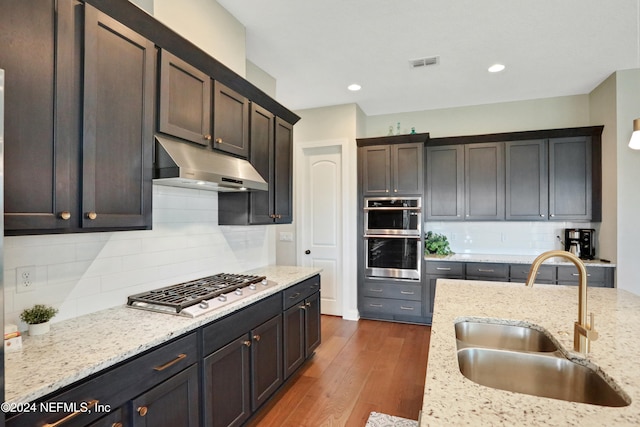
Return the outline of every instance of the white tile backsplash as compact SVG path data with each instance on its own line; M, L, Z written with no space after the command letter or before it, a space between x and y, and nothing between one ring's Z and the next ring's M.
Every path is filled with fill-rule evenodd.
M564 237L564 228L596 228L596 240L598 236L599 224L587 223L539 221L523 222L469 222L465 221L455 222L443 222L425 222L424 227L425 231L431 231L446 235L449 241L451 250L456 253L523 255L537 255L545 251L563 248L556 236ZM596 256L598 246L596 241Z
M62 235L20 236L5 237L5 322L20 324L19 313L25 308L37 303L51 304L60 309L55 322L124 303L128 295L220 272L238 272L275 263L275 228L270 226L234 227L217 225L218 198L216 192L159 186L153 185L153 230L98 233L81 233ZM35 266L37 278L34 291L16 294L16 267Z

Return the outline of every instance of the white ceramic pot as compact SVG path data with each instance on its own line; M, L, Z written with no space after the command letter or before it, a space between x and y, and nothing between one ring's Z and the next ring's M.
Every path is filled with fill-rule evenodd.
M43 323L37 324L30 324L29 327L29 335L31 336L42 335L48 333L50 330L50 322L48 321Z

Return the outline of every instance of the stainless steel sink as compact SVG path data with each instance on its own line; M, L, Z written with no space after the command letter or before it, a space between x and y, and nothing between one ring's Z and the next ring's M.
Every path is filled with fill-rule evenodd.
M628 406L631 401L629 397L615 390L602 376L592 369L551 353L550 354L509 351L496 349L467 347L458 350L458 362L461 373L470 380L482 385L498 389L531 395L611 407L619 407Z
M494 323L488 323L472 321L460 321L455 324L455 331L458 342L458 348L467 347L485 347L499 349L519 351L544 352L554 352L558 349L555 343L546 335L543 332L527 327Z

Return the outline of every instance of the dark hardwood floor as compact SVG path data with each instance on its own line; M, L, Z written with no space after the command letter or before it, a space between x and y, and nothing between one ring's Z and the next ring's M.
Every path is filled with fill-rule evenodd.
M330 426L364 427L370 411L375 411L416 420L421 410L431 327L425 326L365 320L355 322L332 316L322 315L322 343L313 358L295 374L292 379L247 425L263 427L307 427Z

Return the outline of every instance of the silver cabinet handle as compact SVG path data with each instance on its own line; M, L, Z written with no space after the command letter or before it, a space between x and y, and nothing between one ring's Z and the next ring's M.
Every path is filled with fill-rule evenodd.
M413 295L416 293L412 291L401 291L400 293L404 295Z
M384 306L381 304L369 304L370 307L382 308Z
M494 270L492 269L478 269L478 272L494 272Z
M400 309L403 310L409 311L413 311L415 309L412 307L400 306Z
M577 273L573 273L572 276L576 276L576 277L580 275ZM587 273L587 277L591 277L591 274L589 273Z
M383 289L376 289L370 288L369 291L374 292L380 293L383 292Z
M451 268L447 267L436 267L436 270L443 271L451 271Z

